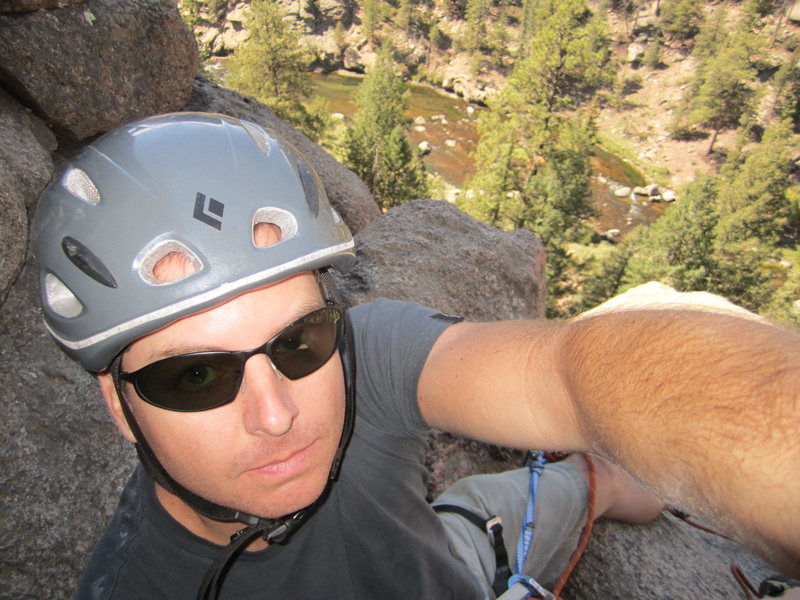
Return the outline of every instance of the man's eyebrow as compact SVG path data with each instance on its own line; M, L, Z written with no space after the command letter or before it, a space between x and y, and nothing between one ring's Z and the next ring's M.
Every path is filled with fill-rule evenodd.
M201 343L177 343L154 348L145 358L143 367L159 360L185 354L200 352L229 351L230 349L217 346L212 346ZM321 298L304 301L297 305L287 318L277 329L264 339L262 344L285 328L309 313L325 306L325 301ZM249 350L252 348L237 348L233 350Z

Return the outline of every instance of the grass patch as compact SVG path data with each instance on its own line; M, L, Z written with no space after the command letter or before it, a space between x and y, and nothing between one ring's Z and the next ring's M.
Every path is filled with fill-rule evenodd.
M592 259L600 262L608 256L614 250L615 245L604 241L596 244L590 244L570 243L566 244L566 248L570 255L571 255L581 262L585 262Z
M608 170L609 175L613 180L630 182L634 186L640 186L646 184L646 176L637 168L626 154L619 151L615 148L609 147L605 140L601 139L600 143L593 149L593 153Z
M599 156L601 151L610 156L619 163L630 180L639 182L632 185L643 185L653 181L667 188L670 184L670 173L668 168L648 161L643 165L638 153L629 142L610 136L606 133L599 133L598 138L598 144L595 149L595 153Z

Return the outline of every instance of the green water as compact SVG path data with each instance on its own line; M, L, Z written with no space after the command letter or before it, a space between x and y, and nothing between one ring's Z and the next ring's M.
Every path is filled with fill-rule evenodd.
M409 84L409 108L405 116L416 121L409 132L409 141L415 145L426 141L432 150L424 159L427 168L454 187L461 188L474 171L473 153L477 142L476 120L481 108L470 105L460 98L445 94L428 86ZM617 198L609 190L607 186L593 179L592 186L593 201L600 215L595 225L600 232L615 228L624 233L637 225L654 221L663 213L663 206L632 201L628 198ZM350 116L357 110L351 97L363 77L338 73L328 74L314 73L312 79L317 93L329 101L332 112ZM643 176L630 164L598 146L590 160L593 172L623 185L632 187L646 184Z
M444 94L428 86L407 83L409 90L409 107L405 115L415 121L409 132L409 141L415 146L424 141L429 144L431 151L424 159L427 168L455 187L461 187L466 179L474 172L474 162L472 158L477 137L476 122L478 111L476 107L468 108L469 104L462 99ZM350 116L357 110L351 97L363 77L335 73L331 74L314 73L312 79L317 93L327 99L330 104L332 112Z

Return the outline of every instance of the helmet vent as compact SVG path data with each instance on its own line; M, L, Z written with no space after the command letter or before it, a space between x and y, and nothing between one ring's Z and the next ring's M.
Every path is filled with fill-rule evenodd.
M176 240L163 240L145 249L137 261L139 274L142 280L151 285L161 285L173 283L183 279L202 269L202 263L195 253L182 243Z
M241 121L242 125L258 148L263 154L268 155L270 148L270 140L266 133L259 127L247 121Z
M80 241L70 236L65 236L62 240L62 249L64 253L71 262L84 273L97 282L110 288L116 288L117 284L113 276L100 259Z
M57 277L49 272L45 277L45 283L44 287L47 305L58 315L65 318L73 318L78 316L83 310L83 306L71 290Z
M253 219L253 244L257 247L263 247L273 245L270 243L264 243L260 241L256 234L256 227L263 223L272 225L276 227L280 230L279 241L283 241L291 238L297 235L298 229L297 222L294 216L288 211L274 207L261 207L255 213Z
M297 168L304 192L307 203L312 214L315 218L319 213L319 209L321 186L316 176L312 172L306 163L301 160L297 160Z
M74 195L86 202L92 204L98 204L101 198L98 190L86 172L78 168L70 168L66 173L64 177L63 184L66 189Z

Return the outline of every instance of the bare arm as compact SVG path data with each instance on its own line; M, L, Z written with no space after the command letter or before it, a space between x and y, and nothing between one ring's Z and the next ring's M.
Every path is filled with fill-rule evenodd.
M655 311L638 310L596 316L560 324L538 322L456 325L444 334L434 348L420 382L420 405L428 423L457 433L519 447L590 450L615 460L670 503L701 515L795 574L800 570L800 336L770 326L731 316L695 311Z

